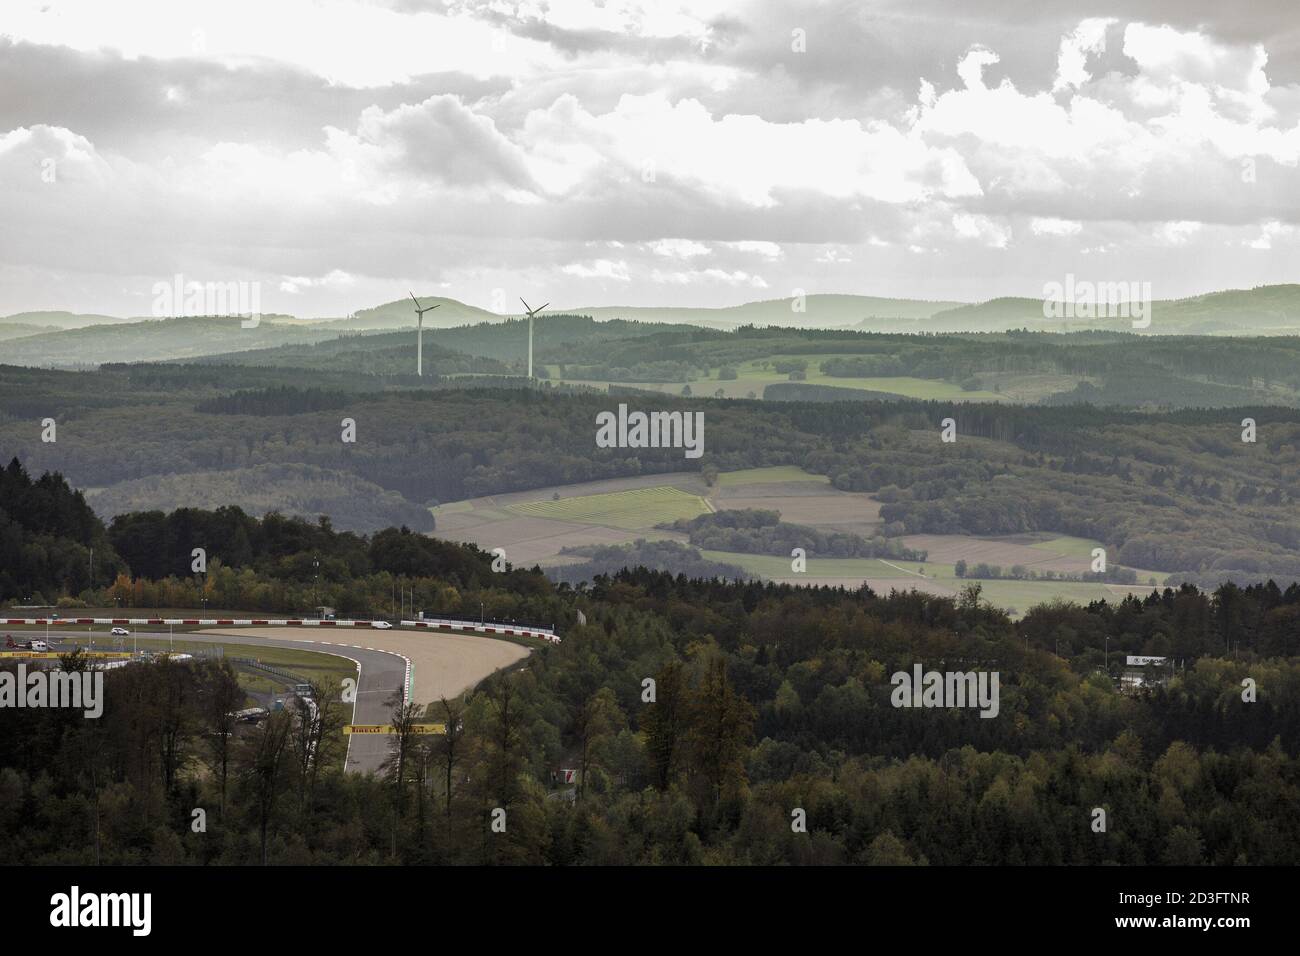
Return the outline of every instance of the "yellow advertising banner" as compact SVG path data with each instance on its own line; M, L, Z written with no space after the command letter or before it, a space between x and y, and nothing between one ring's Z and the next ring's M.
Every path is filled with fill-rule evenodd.
M343 731L345 735L378 734L390 735L397 732L392 725L365 725L353 724L344 726ZM411 729L412 734L445 734L445 724L439 723L412 724Z
M19 650L5 650L0 652L0 658L39 659L58 659L69 652L38 652ZM130 659L132 655L128 652L111 652L89 651L83 652L82 656L92 659Z

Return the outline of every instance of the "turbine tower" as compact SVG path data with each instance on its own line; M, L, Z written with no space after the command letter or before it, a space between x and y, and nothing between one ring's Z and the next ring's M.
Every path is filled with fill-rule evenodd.
M422 308L417 300L411 291L410 296L415 304L417 315L417 376L422 376L422 319L424 313L440 307L440 304Z
M530 380L533 378L533 319L535 314L547 308L549 302L536 309L531 309L521 296L520 300L524 307L528 316L529 321L528 326L528 368L527 375Z

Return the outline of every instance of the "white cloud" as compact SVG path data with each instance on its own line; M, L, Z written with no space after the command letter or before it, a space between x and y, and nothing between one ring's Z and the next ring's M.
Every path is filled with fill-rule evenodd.
M778 243L759 240L742 240L744 241L723 242L722 246L744 253L758 255L768 259L778 259L782 254L782 248Z
M1275 221L1263 223L1258 237L1245 243L1247 247L1256 250L1267 251L1273 249L1273 239L1278 238L1291 238L1295 236L1297 231L1296 226Z
M1054 92L1079 87L1090 80L1091 76L1087 70L1087 57L1105 51L1106 28L1118 21L1110 18L1091 18L1083 20L1073 32L1061 38L1058 54L1057 74L1053 87Z
M565 265L560 269L564 274L583 279L607 279L622 282L628 282L631 278L626 261L621 260L617 261L606 259L598 259L587 262L576 262Z
M297 295L310 288L319 288L339 290L348 288L356 284L356 278L348 273L341 270L335 269L322 276L316 277L292 276L284 276L279 285L280 290L288 294Z
M1045 218L1036 217L1031 220L1031 231L1036 235L1071 236L1078 234L1082 228L1082 222L1049 217Z
M234 69L265 61L279 62L308 71L332 83L361 87L381 87L435 71L458 71L475 77L516 76L563 67L563 56L544 42L520 37L468 14L456 15L397 9L361 0L276 0L273 11L262 0L223 0L219 4L197 0L134 0L129 14L97 0L23 0L7 4L1 34L32 43L63 46L89 53L112 49L130 58L203 59Z
M719 283L731 286L747 286L753 288L767 288L767 283L762 277L742 270L729 271L715 268L710 269L669 271L656 269L651 272L649 277L651 281L662 284L689 286L701 283Z
M999 63L1001 58L993 51L983 48L975 48L968 52L957 65L957 73L969 90L984 90L983 71L985 67Z
M962 213L957 213L952 216L952 227L956 235L964 239L975 240L995 248L1005 248L1010 238L1010 232L1006 227L985 216Z
M548 109L529 113L520 141L548 157L572 151L583 175L573 177L573 183L609 182L621 190L629 182L646 182L646 168L653 169L652 182L674 184L698 190L711 199L762 208L779 206L779 193L805 191L837 199L868 198L891 203L914 202L937 196L953 198L980 194L980 187L955 150L927 145L922 139L882 122L865 126L856 120L812 120L796 123L772 123L755 116L714 116L696 99L671 102L660 94L640 96L624 95L609 113L588 113L572 97L564 96Z
M1231 286L1285 277L1300 210L1300 88L1277 60L1296 56L1280 34L1196 26L1095 18L1064 23L1037 10L1013 28L996 28L976 9L957 31L937 31L925 12L871 21L898 55L872 58L856 47L863 24L833 10L809 9L809 55L789 53L789 27L769 10L717 0L552 0L446 6L444 13L393 0L284 0L270 12L262 3L142 0L132 19L90 0L8 4L0 42L0 81L19 84L0 109L0 308L19 295L43 308L73 305L49 297L76 294L84 308L108 312L152 272L250 276L296 309L362 307L413 277L471 301L497 288L545 287L553 299L608 285L626 302L669 295L727 302L755 288L895 282L895 294L993 296L1042 274L1065 274L1080 254L1120 256L1167 287L1178 282ZM59 83L84 74L100 93L90 110ZM1208 253L1189 271L1184 245ZM22 88L32 63L54 65ZM41 181L49 159L57 181Z
M1167 243L1176 246L1184 245L1204 228L1202 223L1193 221L1171 221L1161 225L1157 231L1157 235Z
M670 258L685 259L711 254L710 248L701 243L686 239L679 239L665 238L647 244L648 248L657 255Z

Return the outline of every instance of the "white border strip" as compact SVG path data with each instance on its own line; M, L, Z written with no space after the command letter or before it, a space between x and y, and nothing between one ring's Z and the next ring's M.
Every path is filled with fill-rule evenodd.
M311 618L293 619L179 618L55 618L0 618L0 625L169 625L243 627L264 626L311 626L325 628L373 628L386 630L390 628L376 628L377 624L388 623L370 620L324 620ZM399 625L406 628L448 630L538 638L553 643L560 643L560 638L553 629L531 627L495 622L474 622L449 619L428 618L421 620L402 620Z

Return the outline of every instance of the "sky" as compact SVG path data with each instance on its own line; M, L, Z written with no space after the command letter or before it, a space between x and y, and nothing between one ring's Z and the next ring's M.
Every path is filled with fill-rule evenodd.
M38 309L148 316L157 282L259 282L261 311L335 317L406 295L443 295L498 312L518 311L518 296L563 307L609 305L720 306L820 292L977 301L1001 295L1039 296L1052 281L1150 282L1155 299L1297 280L1300 255L1300 23L1291 0L1008 3L1004 0L853 0L785 3L652 0L439 3L416 0L66 0L6 0L0 22L0 315Z

